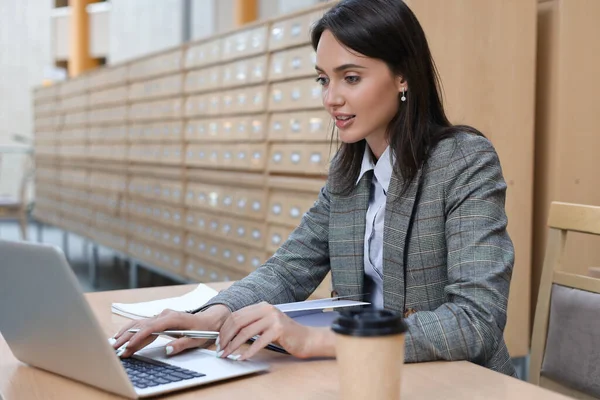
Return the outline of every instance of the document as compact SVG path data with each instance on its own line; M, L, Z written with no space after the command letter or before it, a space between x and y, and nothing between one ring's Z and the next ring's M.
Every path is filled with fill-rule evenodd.
M141 319L150 318L159 314L166 309L171 309L177 311L186 312L197 309L201 307L219 293L205 284L199 284L194 290L182 296L146 302L136 303L112 303L111 307L111 311L116 314L132 319ZM275 305L278 309L295 319L304 316L323 313L323 310L368 305L369 303L365 302L349 300L345 298L328 298Z

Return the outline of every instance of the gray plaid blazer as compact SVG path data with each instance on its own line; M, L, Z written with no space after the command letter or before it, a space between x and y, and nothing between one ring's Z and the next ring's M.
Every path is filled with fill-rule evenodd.
M402 182L395 175L391 178L385 213L383 255L383 288L385 308L398 311L415 310L406 320L409 328L406 337L406 362L420 362L437 360L468 360L509 375L516 375L503 336L506 321L508 293L514 260L514 249L506 230L505 199L506 186L497 154L491 143L484 137L461 133L438 143L414 180L401 197ZM234 310L262 301L273 304L306 300L331 269L333 289L341 296L363 294L364 267L363 260L365 221L373 173L363 175L352 194L344 196L331 193L329 181L322 189L315 204L303 217L300 224L276 253L262 266L215 297L207 306L220 303Z

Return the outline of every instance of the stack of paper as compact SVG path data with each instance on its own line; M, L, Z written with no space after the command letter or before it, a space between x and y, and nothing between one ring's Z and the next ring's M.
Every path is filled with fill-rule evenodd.
M199 284L194 290L182 296L178 297L164 299L147 302L127 304L121 303L113 303L111 307L111 311L116 314L133 319L143 319L152 317L160 314L163 310L168 309L185 312L200 308L216 295L219 293L217 291L203 284Z

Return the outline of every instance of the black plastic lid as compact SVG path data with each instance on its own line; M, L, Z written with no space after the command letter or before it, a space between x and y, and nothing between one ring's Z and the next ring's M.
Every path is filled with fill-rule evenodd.
M362 310L345 311L341 312L339 317L335 320L332 326L332 330L337 333L350 336L371 337L391 335L404 333L407 328L403 320L402 314L394 311L386 310L360 309Z

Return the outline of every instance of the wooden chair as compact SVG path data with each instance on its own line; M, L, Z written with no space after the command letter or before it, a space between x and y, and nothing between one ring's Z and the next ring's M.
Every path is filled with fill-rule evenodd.
M30 154L26 153L25 152L23 166L24 166L23 173L20 184L18 197L0 197L0 220L5 219L18 219L20 226L20 231L22 240L27 240L28 211L27 190L28 185L33 176L33 167ZM2 154L0 151L0 168L2 165Z
M536 310L533 331L529 378L530 382L557 392L580 399L600 399L600 279L584 275L575 274L563 271L568 267L568 260L563 258L568 231L600 235L600 207L553 202L551 206L548 222L549 230Z

